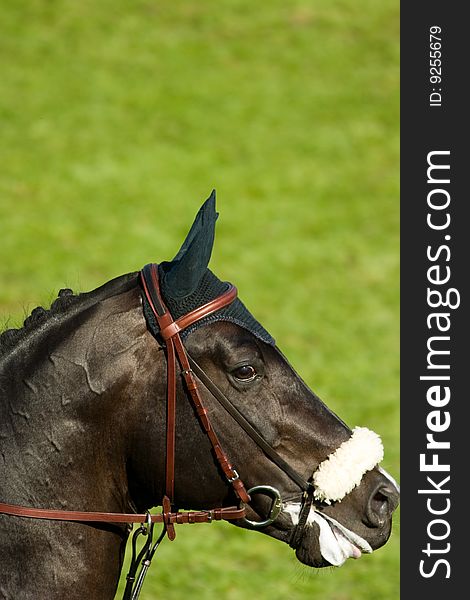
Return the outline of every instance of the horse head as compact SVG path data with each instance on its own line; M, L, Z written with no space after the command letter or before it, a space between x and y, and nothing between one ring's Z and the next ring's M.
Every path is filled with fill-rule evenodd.
M202 396L213 426L244 483L252 490L246 519L237 521L237 525L258 530L292 545L300 561L315 567L343 564L348 557L357 558L382 546L390 535L392 514L398 503L398 488L392 477L377 465L384 458L380 436L363 427L352 430L313 393L289 364L270 335L238 299L237 299L209 316L201 318L181 331L181 338L202 385ZM200 210L180 250L172 261L161 264L158 268L162 298L175 320L222 295L228 284L218 279L208 268L213 245L216 219L214 193ZM178 388L176 425L177 437L175 480L175 497L177 506L201 508L235 503L236 498L214 457L203 430L195 420L182 383ZM164 494L162 473L164 449L160 447L149 472L148 459L139 476L140 489L153 490L144 503L157 503ZM159 340L158 326L145 300L144 307L151 346L150 331ZM220 404L220 397L225 398L243 418L239 422L227 413L227 407ZM250 437L243 428L245 419L256 434ZM148 485L148 472L159 475ZM141 469L138 460L134 462L136 471ZM271 519L277 503L276 518ZM147 447L152 448L151 440L147 439Z

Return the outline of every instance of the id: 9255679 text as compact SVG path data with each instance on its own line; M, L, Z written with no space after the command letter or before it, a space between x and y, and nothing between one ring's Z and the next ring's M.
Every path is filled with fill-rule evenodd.
M431 90L429 96L429 105L432 107L440 107L442 103L442 36L441 38L442 31L440 26L434 25L429 28L429 81L431 85Z

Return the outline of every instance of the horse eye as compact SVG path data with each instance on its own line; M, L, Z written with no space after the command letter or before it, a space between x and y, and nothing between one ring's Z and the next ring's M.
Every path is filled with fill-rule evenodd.
M238 379L244 381L249 381L255 379L257 373L254 367L250 365L243 365L237 368L231 373Z

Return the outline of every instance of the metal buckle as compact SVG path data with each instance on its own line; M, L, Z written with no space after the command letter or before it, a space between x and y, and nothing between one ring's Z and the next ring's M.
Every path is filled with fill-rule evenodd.
M282 500L280 492L274 487L267 485L261 485L253 487L247 491L248 495L259 494L266 495L272 499L272 503L269 512L268 518L262 521L253 521L244 517L243 520L244 521L253 528L263 528L273 523L280 513L282 509ZM242 501L241 506L245 505Z
M142 523L140 528L141 532L144 536L148 536L151 531L152 525L152 517L149 511L147 511L146 515L146 519L145 523Z
M237 471L234 469L232 469L232 471L234 474L234 476L229 478L229 477L227 478L228 482L232 483L238 480L239 479L239 475Z

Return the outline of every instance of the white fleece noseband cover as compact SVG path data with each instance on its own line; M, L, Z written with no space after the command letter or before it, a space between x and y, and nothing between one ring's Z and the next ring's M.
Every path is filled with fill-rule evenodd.
M313 475L313 483L315 487L314 494L315 499L329 504L333 501L339 501L356 487L361 481L364 474L382 461L384 453L382 442L380 436L367 428L361 427L355 427L350 438L341 445L321 463Z

